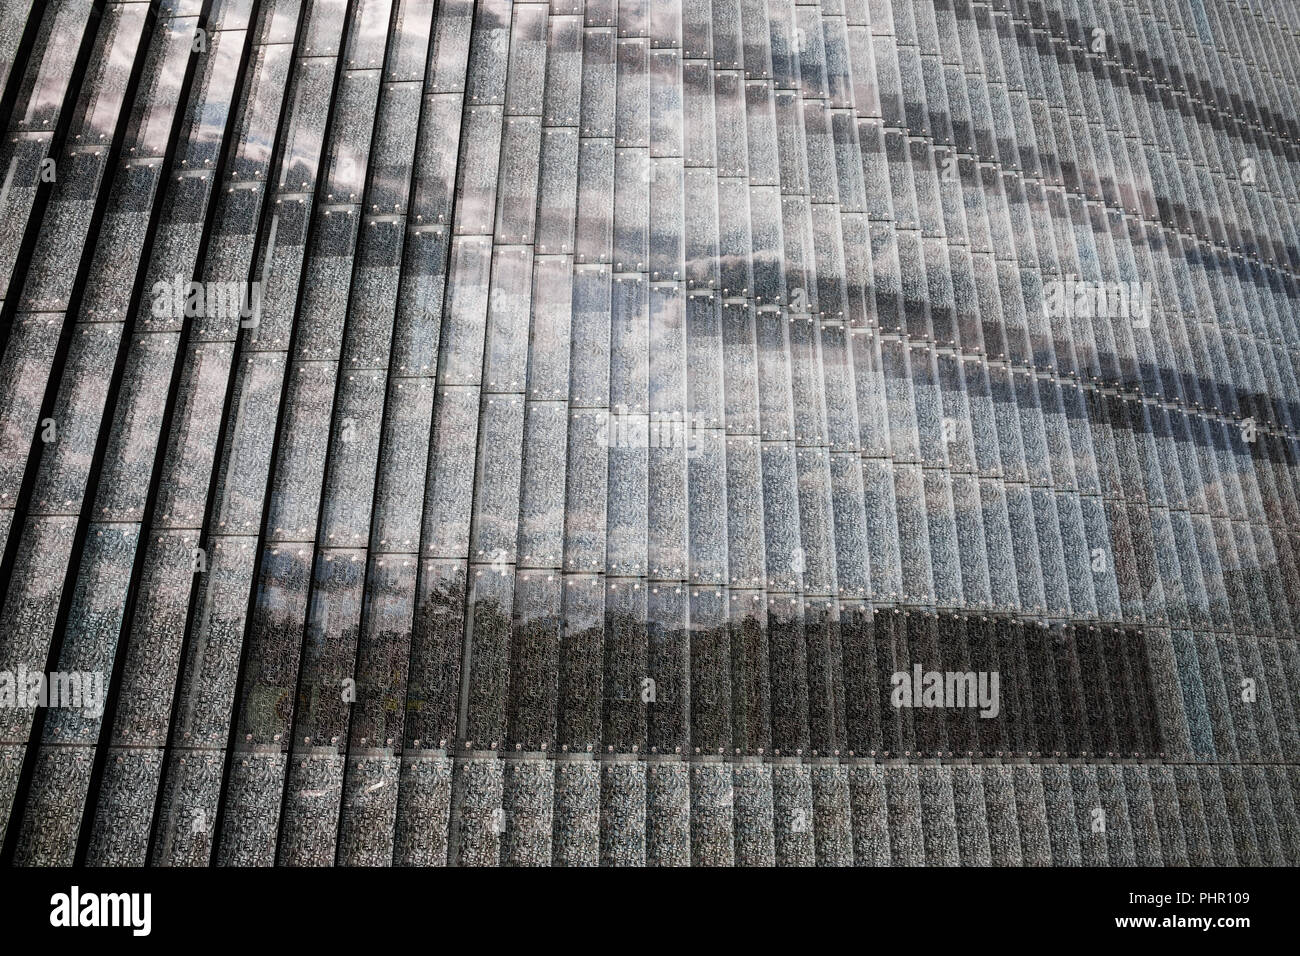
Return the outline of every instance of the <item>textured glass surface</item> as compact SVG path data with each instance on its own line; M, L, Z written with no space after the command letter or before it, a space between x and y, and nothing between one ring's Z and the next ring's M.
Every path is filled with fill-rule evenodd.
M340 0L16 5L0 31L0 326L0 666L99 671L114 689L111 712L0 708L0 843L20 863L418 863L1095 865L1296 861L1300 570L1300 240L1295 95L1300 19L1287 3L959 0ZM912 669L1000 677L999 715L891 700Z

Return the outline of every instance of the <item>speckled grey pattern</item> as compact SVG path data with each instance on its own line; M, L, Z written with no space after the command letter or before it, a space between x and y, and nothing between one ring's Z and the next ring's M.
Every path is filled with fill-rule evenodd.
M1074 803L1070 767L1058 765L1047 765L1042 768L1042 782L1051 843L1053 866L1077 866L1083 863L1079 837L1076 831L1077 812Z
M484 866L499 866L505 825L505 812L503 806L503 764L495 754L456 758L453 771L449 865Z
M393 839L398 802L401 765L398 757L386 754L349 756L346 766L337 851L337 864L347 866L391 866L394 854Z
M1218 767L1190 768L1198 779L1209 842L1209 851L1214 866L1235 866L1238 862L1233 840L1232 827Z
M681 760L648 761L646 768L647 811L646 860L648 866L690 866L692 862L691 827L691 786L689 766Z
M1075 826L1080 863L1085 866L1105 866L1109 864L1109 855L1104 812L1097 780L1097 767L1077 764L1069 768L1075 814Z
M1041 771L1039 767L1023 765L1012 766L1012 777L1023 864L1027 866L1048 866L1052 864L1050 835L1048 827Z
M989 819L981 768L969 765L962 765L951 768L951 784L953 796L953 813L955 821L960 864L964 866L992 866Z
M1021 842L1013 769L1009 766L991 766L982 768L981 778L984 785L986 810L988 814L990 855L994 866L1022 866L1025 858Z
M917 767L890 765L884 769L887 796L891 858L891 864L895 866L925 866L925 847L922 829L922 808Z
M1286 768L1276 767L1264 767L1263 772L1271 797L1286 864L1293 866L1300 865L1300 822L1294 796L1289 785Z
M44 797L31 805L36 812L25 815L19 838L19 849L14 862L24 866L39 865L71 866L74 860L83 807L78 798L88 785L92 767L87 747L44 748L38 755L32 787L35 793Z
M0 800L5 801L5 805L11 805L18 786L23 763L27 749L25 745L0 744ZM9 825L9 816L6 815L0 825L0 838L4 837Z
M1187 828L1194 825L1189 814L1183 814L1180 804L1175 772L1175 768L1166 766L1152 766L1146 768L1154 808L1155 824L1159 834L1162 864L1169 866L1187 866L1191 864L1187 834Z
M691 764L691 805L692 865L712 867L735 865L735 844L734 835L736 797L731 766L725 762L697 762Z
M601 766L597 761L587 760L560 760L556 762L553 855L553 863L558 866L598 866L601 862L601 823L602 795Z
M180 749L171 755L165 769L165 778L158 818L154 827L156 835L151 866L205 866L211 864L219 835L216 826L221 790L224 755L218 751L196 751Z
M1208 825L1206 809L1197 768L1193 766L1184 765L1173 768L1180 815L1187 848L1188 864L1195 866L1214 866L1216 862Z
M851 768L851 813L853 828L855 864L861 866L887 866L891 863L889 811L884 769L877 765L859 765Z
M815 845L818 866L853 866L855 861L851 806L850 768L838 765L813 764L811 775Z
M452 786L452 759L441 752L416 752L405 753L402 760L399 796L394 843L394 864L400 866L445 866L448 862L449 833Z
M639 761L623 762L607 761L600 764L600 860L602 866L641 866L645 864L646 796L645 765Z
M504 760L503 803L505 829L502 865L535 866L550 866L552 854L554 799L554 763L544 758Z
M88 866L144 866L148 864L149 837L154 825L154 796L157 792L163 768L163 751L155 748L132 749L122 748L109 757L118 769L101 787L87 856Z
M333 866L337 850L339 812L343 796L345 761L342 755L335 753L296 753L290 754L278 856L281 864L299 866Z
M782 762L772 765L773 821L776 866L812 866L816 864L815 838L815 814L813 803L810 767L801 763Z
M1261 866L1287 866L1285 849L1279 832L1270 790L1265 774L1265 768L1253 766L1240 768L1250 812L1246 822L1249 834L1245 839L1256 844L1259 849Z
M216 856L217 864L225 866L269 866L275 864L287 754L280 752L250 752L236 753L225 797L224 818Z
M1226 813L1228 827L1235 850L1236 859L1239 864L1249 866L1263 865L1264 857L1261 845L1264 841L1254 839L1252 813L1249 796L1242 769L1234 766L1218 767L1216 776Z
M1132 866L1137 864L1133 830L1130 821L1127 790L1124 781L1124 768L1116 765L1105 765L1097 767L1098 788L1107 840L1110 866Z
M1140 766L1125 766L1123 770L1123 780L1128 798L1129 818L1133 836L1136 863L1140 866L1163 866L1163 855L1158 827L1159 823L1147 768Z
M1299 544L1296 163L1286 139L1300 18L1236 1L1029 5L811 0L391 0L214 4L201 51L187 28L201 3L2 4L0 192L0 668L101 673L114 710L0 701L0 839L19 863L113 865L1295 865L1300 862ZM999 714L893 705L893 673L997 672ZM1056 289L1061 282L1140 282L1149 322ZM255 316L221 308L166 308L191 280L258 295ZM1056 57L1094 13L1119 40L1102 52ZM657 434L613 423L649 411L675 424Z
M774 819L773 771L769 765L745 763L736 766L733 772L735 847L735 863L740 866L774 866L776 862Z

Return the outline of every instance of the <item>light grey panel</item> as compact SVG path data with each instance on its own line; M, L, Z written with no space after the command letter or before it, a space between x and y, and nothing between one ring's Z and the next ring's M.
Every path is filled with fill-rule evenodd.
M480 410L479 431L482 437L481 452L478 456L470 548L471 561L477 563L517 561L516 546L519 525L521 459L518 453L524 438L525 402L521 397L489 394L483 398Z
M819 346L819 324L811 318L791 316L789 334L795 441L802 445L822 445L827 442L826 425L826 395L822 377L823 371Z
M615 128L616 144L621 147L650 147L650 84L648 39L619 39L617 46L617 82Z
M578 262L608 262L611 256L614 198L615 150L612 139L584 138L579 141L578 170L577 242L576 246Z
M838 16L824 16L822 21L828 101L834 108L854 109L854 93L846 21ZM823 13L831 13L829 9L823 8Z
M616 42L614 30L607 28L590 28L585 31L583 58L582 103L581 127L584 136L613 137L615 130L616 98Z
M506 116L501 136L502 159L498 182L495 236L496 242L504 244L529 244L533 243L538 207L539 159L542 137L541 118L532 116Z
M381 436L387 376L380 371L358 371L347 373L339 384L335 420L335 438L331 445L322 506L321 533L334 547L364 547L369 537L375 474Z
M711 20L712 20L711 0L681 0L682 32L682 45L684 56L688 58L711 59L713 55Z
M621 275L614 278L611 291L609 348L610 364L609 403L611 410L620 407L642 414L647 412L649 384L649 339L648 284L642 277Z
M716 165L716 145L714 127L714 74L708 63L688 60L683 63L683 94L685 158L687 166L711 167Z
M740 178L718 178L719 243L719 271L723 297L751 296L753 288L751 234L749 222L749 191L744 180Z
M492 247L490 238L469 236L455 238L452 247L439 374L440 383L450 385L476 385L480 383L483 369L483 354L489 298L489 280L492 257Z
M894 487L893 464L887 459L863 459L864 483L873 596L876 601L896 601L902 596L902 584L898 533L899 529Z
M697 453L688 461L688 476L690 579L692 583L720 584L726 581L728 572L727 541L728 530L727 475L726 461L727 457L726 438L721 429L709 429L697 433Z
M766 81L750 80L745 83L747 123L748 171L751 185L777 185L781 183L778 151L777 122L770 84Z
M783 192L789 194L807 194L809 190L807 162L803 146L804 124L802 113L802 100L795 91L776 90L774 99L777 145L780 164L780 180Z
M547 41L544 116L546 125L553 127L575 127L579 124L582 96L584 37L582 16L553 15L549 19L549 36Z
M486 106L471 106L465 118L465 132L462 146L455 223L456 235L491 235L497 211L496 195L503 128L502 106Z
M757 434L759 429L758 414L758 376L754 313L752 308L742 303L725 302L722 307L722 337L725 367L726 423L728 434Z
M556 402L528 404L524 425L519 510L518 560L521 566L559 568L563 556L568 414L564 404Z
M688 166L685 171L685 254L688 289L714 289L719 282L718 269L718 192L714 170L706 168L693 168Z
M822 24L821 11L798 4L794 11L794 21L798 39L798 59L803 96L807 98L826 99L829 92L826 76L826 59L827 55Z
M649 459L649 473L647 562L650 574L655 578L684 579L689 554L687 488L688 460L698 452L699 424L691 420L687 412L687 364L684 296L679 286L657 285L650 289L650 382L649 407L652 414Z
M549 12L545 5L532 3L519 3L514 5L515 14L509 42L508 76L506 91L506 112L510 115L542 116L545 81L547 74L548 24Z
M475 387L439 387L435 407L430 459L431 467L427 482L424 511L423 552L426 557L449 558L466 558L469 547L469 529L474 477L476 443L465 439L477 435L479 418L479 389Z
M650 159L649 273L652 281L680 281L683 277L685 266L684 232L685 228L685 204L684 193L686 172L680 159Z
M645 272L648 264L650 184L654 175L653 161L647 148L617 148L615 155L614 249L613 256L615 272Z
M734 588L762 588L764 581L763 508L760 440L753 436L728 436L726 441L728 534L729 584Z
M745 105L745 92L742 74L738 72L715 72L714 77L714 129L716 141L718 177L742 177L748 175L747 139ZM688 155L688 162L694 159Z
M798 472L800 537L803 551L802 590L808 594L832 595L836 593L834 528L831 497L831 480L829 454L825 448L799 448L796 453L796 467Z
M605 513L609 450L607 446L608 413L590 409L575 409L569 416L569 451L566 486L564 561L567 572L597 572L605 568L606 517Z
M787 331L789 323L784 313L774 309L760 309L757 313L756 329L759 369L759 411L763 440L791 440L794 435L794 427L790 373L790 352Z
M577 211L579 137L576 129L558 127L547 127L542 130L536 230L536 251L543 254L571 254L574 249L574 234Z
M466 81L467 100L471 106L504 105L511 43L512 0L484 0L475 7L474 28L470 38L468 67Z
M862 464L857 455L850 453L832 453L830 457L832 502L834 518L835 567L839 595L845 598L868 598L871 586L869 534L864 505L865 499Z
M801 582L794 568L792 557L801 546L799 535L799 500L794 446L786 443L765 443L762 448L762 467L767 578L768 590L795 592L800 591Z
M577 266L574 273L572 327L572 348L570 364L570 404L574 407L602 408L608 406L610 373L610 311L611 277L607 268L596 266Z
M654 157L684 157L684 103L683 70L680 49L652 49L649 56L649 144Z
M742 0L712 0L712 56L718 70L741 70L743 53L740 9Z
M839 216L819 214L813 217L813 236L817 274L817 309L819 316L826 321L845 322L847 318L847 292L845 284L844 251ZM823 207L813 207L820 211Z
M775 86L780 89L799 90L801 86L798 63L799 41L795 29L794 10L792 0L767 0L769 28L769 39L772 61L772 73Z
M413 223L444 224L450 221L455 191L461 120L461 96L455 92L427 95L423 100L421 116L421 133L417 145L415 157L413 196L410 212Z
M887 396L879 338L868 329L860 334L855 329L849 340L852 350L858 408L859 442L863 454L878 457L888 455L890 446Z
M714 295L705 293L689 294L686 300L687 351L688 359L688 407L693 418L710 426L721 427L724 419L724 398L721 386L723 371L723 347L720 304Z
M890 441L893 457L898 461L919 461L920 451L916 419L916 407L912 385L908 349L906 345L894 340L881 341L882 368L887 402Z
M834 203L838 201L838 189L835 147L831 127L831 113L821 101L805 100L803 104L804 132L803 152L805 152L809 177L809 192L813 203Z
M649 3L649 22L648 31L652 48L682 48L684 0L663 0L663 2Z
M770 47L771 34L766 0L741 0L741 9L743 44L743 58L746 77L750 79L770 79L772 75L772 61Z

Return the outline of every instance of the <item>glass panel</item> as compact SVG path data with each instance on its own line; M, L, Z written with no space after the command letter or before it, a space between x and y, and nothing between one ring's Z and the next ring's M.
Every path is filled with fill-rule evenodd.
M894 494L893 465L888 459L863 459L864 484L873 594L875 601L895 601L900 598L902 590L898 535L897 512Z
M547 42L544 115L546 125L553 127L574 127L578 125L581 105L584 45L582 16L563 16L552 14L549 21L549 38Z
M479 424L483 440L477 468L472 526L471 562L482 564L517 560L516 549L519 514L521 461L518 451L524 444L525 401L518 396L488 395L483 399Z
M925 504L929 527L929 546L934 585L935 603L940 607L956 608L963 605L963 579L954 509L952 481L947 471L940 469L925 469L923 473Z
M541 118L532 116L507 116L505 120L501 144L503 159L500 170L500 179L496 200L497 204L495 241L502 244L529 244L533 243L538 205L539 157L542 139Z
M519 4L514 7L515 15L509 48L506 112L513 115L541 116L543 112L543 94L545 86L549 12L544 6L533 4Z
M680 50L651 50L649 61L650 78L649 101L649 141L652 155L658 157L683 157L684 100L682 63Z
M357 371L348 373L339 384L335 417L338 439L330 445L321 518L321 533L332 547L364 547L369 539L376 464L378 457L385 405L386 375L377 371Z
M617 47L617 80L615 134L617 144L621 147L642 146L647 148L650 144L650 88L648 39L629 39L619 41Z
M528 404L523 433L518 552L517 559L522 567L557 568L561 566L564 529L565 482L568 418L566 408L559 402L538 402Z
M733 588L762 588L764 581L764 552L763 507L760 442L755 436L728 436L726 441L728 534L729 582Z

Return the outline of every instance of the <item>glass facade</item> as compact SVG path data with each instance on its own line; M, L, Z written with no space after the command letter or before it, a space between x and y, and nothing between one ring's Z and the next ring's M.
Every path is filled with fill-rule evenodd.
M1300 865L1300 6L1265 0L176 0L0 3L0 524L0 830L6 859L25 864L156 865L1024 865Z

